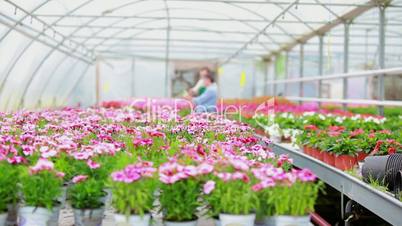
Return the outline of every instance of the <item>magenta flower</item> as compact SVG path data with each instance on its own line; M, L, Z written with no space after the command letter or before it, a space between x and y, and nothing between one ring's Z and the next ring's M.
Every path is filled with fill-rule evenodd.
M215 182L211 180L210 180L206 182L203 187L203 192L206 194L210 194L215 188Z
M89 159L87 160L87 164L91 169L95 169L100 168L101 165L100 164L95 162L91 159Z
M88 176L86 175L77 175L79 176L75 176L72 180L72 182L76 184L77 183L83 182L83 181L87 180Z
M54 169L54 163L44 158L40 158L36 164L36 165L29 168L31 174L35 174L41 171L50 171Z
M249 167L245 160L235 159L231 160L230 161L231 164L235 169L245 171L249 170Z
M207 163L201 163L201 164L197 166L198 175L199 174L208 174L212 172L214 168L213 166Z
M65 174L66 173L60 172L56 172L56 176L60 178L64 178Z
M24 157L20 156L12 156L14 157L7 158L7 161L11 164L18 164L26 162L26 159Z
M111 175L113 181L119 182L123 182L125 180L125 176L124 172L120 171L116 171L118 172L113 172Z
M314 181L316 180L316 176L315 175L311 170L307 169L303 169L299 171L298 171L297 175L300 180L304 182L309 182Z

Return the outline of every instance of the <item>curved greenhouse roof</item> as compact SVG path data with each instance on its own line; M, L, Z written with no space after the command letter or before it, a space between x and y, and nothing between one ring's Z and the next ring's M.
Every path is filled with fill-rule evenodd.
M336 57L336 53L344 51L344 34L345 30L341 24L350 24L350 46L351 64L358 64L362 61L376 61L378 53L379 25L379 7L386 7L386 46L387 62L388 66L399 65L401 49L402 1L362 0L198 0L115 0L111 1L89 0L37 0L33 1L15 0L0 1L0 77L0 104L2 109L13 109L19 106L33 106L46 97L48 102L58 98L64 99L71 95L79 82L92 67L96 59L123 58L138 58L146 60L203 60L221 65L234 61L269 59L281 52L287 51L291 52L296 45L303 44L306 52L319 49L319 36L324 36L325 40L324 47Z

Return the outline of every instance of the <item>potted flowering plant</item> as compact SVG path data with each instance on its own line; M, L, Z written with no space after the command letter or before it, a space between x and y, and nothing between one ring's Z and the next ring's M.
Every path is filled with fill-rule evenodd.
M15 207L18 201L17 185L19 172L17 166L14 166L5 161L0 161L0 172L3 172L0 177L0 226L4 226L8 215L7 213L10 206Z
M77 175L72 180L73 184L68 190L68 197L74 210L75 226L94 226L101 225L103 217L104 209L104 205L106 193L104 191L104 182L93 178L89 178L85 175Z
M263 213L265 216L265 224L270 226L289 225L296 225L305 226L310 225L310 218L308 214L314 210L314 206L320 189L322 186L322 182L315 183L316 176L312 172L306 169L298 170L291 170L290 172L286 172L281 169L267 165L259 169L254 170L254 174L261 181L252 187L257 191L259 191L259 195Z
M234 159L218 163L214 178L204 184L204 198L208 204L213 206L213 210L212 215L219 214L220 225L224 226L236 223L247 226L254 225L255 217L256 217L255 212L259 206L258 196L251 188L251 180L249 174L249 164L247 160L241 159Z
M115 222L120 226L149 226L151 217L150 212L153 206L155 199L155 192L158 184L156 179L154 177L155 168L153 168L151 162L141 162L129 165L120 171L113 172L111 176L112 178L112 191L113 197L112 206L116 209Z
M336 155L335 162L335 167L342 170L349 170L353 168L357 163L357 159L356 157L359 150L358 140L350 137L347 135L342 135L340 136L335 138L330 144L327 150L327 151L332 152Z
M165 226L195 226L197 223L197 217L196 213L201 203L199 200L201 189L201 184L197 177L197 171L195 166L187 165L180 165L176 160L172 160L161 165L159 169L159 178L162 183L160 189L160 200L161 210L164 216Z
M62 178L64 174L59 172L55 172L53 163L46 159L41 158L37 162L35 166L29 168L26 172L22 172L20 180L21 186L21 192L24 205L25 206L19 209L19 219L20 217L19 225L47 225L50 220L58 217L59 208L57 208L57 198L61 195Z

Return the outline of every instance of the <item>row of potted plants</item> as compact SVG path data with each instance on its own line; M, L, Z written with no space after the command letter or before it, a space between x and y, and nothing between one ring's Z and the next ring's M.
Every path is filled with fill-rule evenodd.
M400 121L398 118L394 118L388 119L380 117L367 115L348 115L350 116L307 112L302 114L282 113L267 116L261 115L255 116L254 119L269 135L274 142L291 142L302 147L305 153L310 155L331 165L343 170L348 170L354 167L359 161L363 161L367 155L384 155L391 154L402 151L400 142L401 138L401 131L397 129L391 132L392 127Z
M205 214L221 221L223 226L245 220L252 225L256 216L267 216L267 222L278 216L302 217L308 222L308 213L312 211L321 183L315 181L315 177L308 169L296 170L291 167L292 160L285 155L277 156L267 148L269 140L257 138L249 126L222 118L214 114L188 115L184 119L174 112L162 111L151 117L146 113L140 113L130 108L120 109L67 109L49 110L34 112L23 111L14 113L2 113L0 119L0 212L0 220L5 220L6 212L11 216L18 206L18 225L58 225L59 210L68 204L74 209L75 225L100 225L109 199L116 212L116 221L121 225L148 225L153 211L159 211L167 225L179 223L193 224L198 217Z
M129 165L124 169L113 173L113 202L119 213L115 218L121 222L130 222L134 225L149 225L151 211L155 202L160 201L157 207L164 215L165 225L196 225L198 216L203 213L214 219L218 225L230 225L236 223L244 225L254 225L256 215L265 216L264 220L269 225L278 225L271 222L287 220L291 223L305 220L301 225L308 225L310 221L308 212L314 210L314 205L321 183L314 183L315 177L309 170L294 170L286 171L271 164L256 165L248 160L220 160L213 163L202 163L198 166L190 165L183 165L174 160L162 164L159 168L159 179L152 175L157 169L150 167L150 163L140 163ZM132 173L133 171L145 173L141 176ZM127 195L130 190L134 195Z

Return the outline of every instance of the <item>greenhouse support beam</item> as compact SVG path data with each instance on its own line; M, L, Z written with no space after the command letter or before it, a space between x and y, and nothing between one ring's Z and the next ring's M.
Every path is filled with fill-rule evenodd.
M170 12L167 0L164 0L164 4L166 15L166 21L167 25L166 34L166 40L165 59L165 97L170 97L171 90L170 83L169 63L170 59L170 45L171 33L171 29L170 31L171 25Z
M247 4L255 4L259 5L263 4L288 5L290 1L263 1L243 0L192 0L190 1L197 2L212 2L216 3L217 2L222 3L226 3ZM328 5L326 6L341 7L355 7L364 6L367 4L361 3L363 4L355 3L343 3L329 2L324 4ZM318 4L311 2L300 1L298 4L299 5L311 6L315 6ZM393 5L391 6L398 7L402 7L401 5ZM189 0L174 0L177 1L182 1L186 2ZM158 0L153 0L156 1Z
M302 78L298 78L284 79L273 82L270 82L270 84L273 83L281 84L286 83L300 83L300 81L307 82L312 82L320 80L334 80L346 78L368 77L372 77L381 75L382 74L388 76L397 76L401 74L402 74L402 67L397 67L399 68L380 69L376 70L367 70L363 71L344 74L345 73L339 74L335 74L323 76L310 76Z
M94 50L105 42L113 39L120 33L125 32L128 30L122 27L121 31L119 31L108 37L103 37L104 41L97 44L92 48ZM240 21L239 19L229 17L224 19L226 19L244 24L246 26L256 31L260 30L256 27L248 23ZM164 20L167 18L165 17L152 17L154 18L149 18L149 21L147 21L141 22L131 27L134 28L138 25L156 21L157 20ZM166 7L159 9L148 10L141 13L142 14L147 14L152 12L165 11L166 11ZM192 10L200 10L200 9L188 7L184 7L176 8L169 7L169 10L175 9L179 9L181 10L185 9ZM111 25L113 26L120 22L124 20L130 19L133 17L121 17L121 20L119 20L113 24ZM269 50L264 44L259 42L258 44L262 46L266 51L270 51ZM273 42L275 42L275 39L274 39L267 34L263 35L268 38ZM211 12L216 14L217 12L206 10L202 10L209 13ZM130 41L134 41L132 37L128 36ZM226 15L219 13L217 14L228 17L226 16ZM275 44L279 46L280 46L280 43L273 43ZM95 36L88 37L92 39L95 38L93 37ZM169 16L169 20L173 17ZM161 41L165 42L165 39L161 40ZM260 17L262 15L256 14ZM238 7L237 5L233 5L233 6ZM138 16L138 14L136 15L132 15L134 16ZM137 33L141 35L141 32ZM101 30L107 30L105 29L107 28L103 29ZM245 10L244 9L240 7L241 9ZM116 44L120 44L118 43L113 43Z
M300 58L299 67L299 77L302 78L304 77L304 45L302 42L300 45L300 53L299 60ZM304 85L303 81L300 81L299 86L299 95L300 97L304 97ZM300 101L300 105L302 102L303 101Z
M200 21L226 22L231 22L254 23L265 23L270 21L262 19L247 19L225 18L216 18L194 17L171 17L171 20ZM121 15L122 16L114 15L109 16L95 15L81 15L76 14L68 17L77 18L87 18L91 19L95 18L100 19L100 18L119 19L147 19L162 20L167 18L161 16L137 16L135 15L131 16L127 16ZM331 25L333 22L318 21L304 20L304 23L311 25ZM276 21L277 24L301 24L298 20L281 20ZM35 16L45 18L56 18L64 15L46 14L34 14ZM356 25L375 26L379 23L371 22L360 22ZM343 20L354 18L357 16L350 17L348 13L347 16L339 16L339 18L343 18ZM370 7L369 9L375 8L375 5L366 5L360 7ZM397 22L393 22L389 25L397 26L402 24ZM342 22L335 24L338 25L342 23Z
M136 66L135 64L136 62L135 58L132 58L131 65L131 90L130 88L131 93L131 97L134 97L135 95L135 76L136 78L135 73Z
M17 64L17 63L24 54L36 41L41 43L53 49L51 51L55 50L55 49L67 55L68 56L76 58L88 64L92 64L92 59L87 60L85 57L87 57L86 54L81 54L84 58L80 57L73 54L78 48L81 45L77 45L71 52L69 47L65 50L61 48L67 46L63 43L67 40L62 34L63 40L59 42L53 38L50 39L54 41L59 44L54 45L40 39L41 36L50 37L45 33L46 29L39 31L30 27L26 27L37 33L34 35L30 34L22 29L14 26L13 29L17 31L31 39L31 40L18 55L11 66L6 73L6 74L1 82L0 89L0 97L3 93L3 88L8 80L10 74L14 68ZM51 29L53 25L57 24L57 22L61 21L66 16L71 14L82 7L94 0L88 0L65 14L64 16L59 18L53 22L49 25L44 22L44 26L46 25L47 29ZM12 2L8 1L12 5L30 15L33 14L28 12L23 10L18 6ZM22 103L25 95L25 94L20 98ZM54 30L54 35L59 33ZM8 100L5 105L8 106ZM7 18L9 17L2 15ZM33 78L29 78L30 80ZM26 92L24 89L24 93ZM28 87L24 88L27 89ZM29 82L28 85L29 87Z
M268 84L269 70L269 66L270 62L269 61L265 61L264 66L264 82L263 91L265 96L268 96L269 95L268 91L269 93L269 88L267 87L270 87L266 84Z
M319 72L318 74L321 76L323 76L324 72L324 37L325 36L321 35L319 37ZM321 98L322 98L322 80L319 80L318 83L318 97ZM319 103L319 106L321 106L321 103Z
M297 0L293 2L292 2L276 16L275 16L273 20L272 20L267 24L253 36L250 40L246 42L235 52L231 55L225 60L221 63L221 65L225 64L229 62L234 58L238 56L240 53L246 49L247 49L248 45L252 44L253 42L258 41L259 36L265 34L267 29L272 25L272 26L296 4L298 3L298 0Z
M371 9L377 6L379 2L384 2L388 0L371 0L362 6L357 7L350 11L342 15L338 18L333 20L329 23L325 23L325 24L314 31L308 33L304 35L296 41L291 42L286 45L285 45L275 52L282 51L286 49L291 49L298 45L300 44L298 43L305 43L309 40L318 35L327 33L327 32L331 30L335 27L341 24L345 21L352 20L357 17ZM267 56L268 58L274 54L272 53ZM373 23L373 25L378 25L375 23Z
M195 32L198 33L208 33L229 34L233 34L254 35L256 32L244 31L222 30L206 28L202 28L190 27L192 28L176 27L172 26L171 31ZM94 25L89 25L85 28L100 29L105 28L109 30L118 30L122 29L127 30L150 31L166 30L166 27L143 27L121 26L116 26ZM75 24L58 24L54 27L67 28L76 28L81 25ZM269 35L272 36L286 36L285 34L278 32L270 32ZM387 35L387 38L394 38L399 39L402 35L395 34L393 35ZM350 37L358 37L363 38L367 37L367 35L354 34ZM305 33L294 33L290 32L288 33L294 36L299 36ZM331 37L343 37L343 34L331 34ZM377 35L369 35L368 37L373 38L377 38ZM353 25L360 25L357 23Z
M76 44L74 45L80 46L86 50L89 50L83 45L82 45L69 37L61 33L54 29L53 25L58 22L53 22L52 24L48 24L48 23L37 16L35 14L28 11L18 5L12 1L8 0L4 0L8 3L20 11L21 11L28 15L31 19L31 21L34 20L39 23L41 23L43 28L42 31L37 31L39 35L38 36L38 37L43 36L45 36L53 41L57 43L59 43L59 41L54 37L55 35L59 36L63 39L62 40L60 45L63 45L67 50L71 50L72 49L71 44ZM62 19L72 14L68 13L67 14L61 15L62 16L55 21L59 21ZM50 29L53 33L53 37L48 35L47 36L45 32ZM32 27L28 26L25 26L32 30L37 30ZM67 40L70 44L70 46L66 44ZM17 26L14 26L14 30L18 30L16 28ZM84 2L84 3L80 5L84 5L88 2ZM85 53L81 55L85 56ZM94 0L89 0L92 1ZM19 26L20 24L17 25Z
M380 6L379 9L379 45L378 49L379 53L378 56L379 66L380 70L385 68L385 30L386 22L385 13L386 7L384 6ZM384 76L383 74L378 76L378 98L381 102L385 99L385 89ZM378 106L378 113L379 115L384 116L384 106Z
M343 55L344 53L343 60L343 71L345 74L348 73L349 69L349 52L350 32L350 21L346 21L344 24L344 48ZM348 97L348 78L343 78L343 93L342 97L343 99L347 99ZM347 104L343 104L343 110L347 110Z
M285 54L285 79L288 79L289 77L289 51L286 51ZM288 92L288 84L284 84L284 94L282 95L286 96Z
M277 56L276 54L275 59L273 63L274 71L272 80L275 81L277 80L278 76L278 69L277 65L278 59L278 54ZM277 96L277 84L274 83L273 86L273 96Z
M47 4L47 3L52 0L46 0L34 8L29 12L27 13L17 21L15 23L13 27L9 27L9 29L4 33L0 39L0 44L6 36L8 36L9 33L14 30L14 28L24 21L27 18L31 15L36 11L38 10L43 6Z
M100 104L100 61L99 57L96 58L96 62L95 79L95 95L96 99L95 100L96 106L99 106Z

